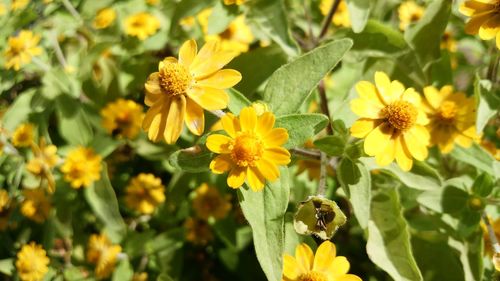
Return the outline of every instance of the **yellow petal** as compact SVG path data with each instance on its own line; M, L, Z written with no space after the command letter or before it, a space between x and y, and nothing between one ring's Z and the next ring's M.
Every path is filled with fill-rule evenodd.
M392 95L391 86L391 82L388 76L383 72L376 71L375 76L375 82L377 89L380 94L380 98L383 100L386 105L390 104L395 101L396 101L397 98Z
M277 165L286 165L291 162L290 161L290 153L285 149L281 147L274 147L270 148L267 148L264 150L263 157L264 158L271 161Z
M378 154L375 156L376 162L379 166L385 166L390 164L395 158L395 143L393 139L390 139L386 146L382 151L382 152Z
M263 140L265 147L281 146L287 142L289 137L287 130L283 128L273 128L269 133L264 136Z
M331 242L330 241L326 241L322 243L321 244L316 251L315 257L314 260L313 270L316 271L323 272L328 271L329 268L336 256L336 249L335 245Z
M257 123L257 116L255 110L251 107L246 107L241 110L239 118L242 131L254 131Z
M165 60L160 61L158 68L160 72L163 67L164 67L165 63L169 63L176 64L178 63L178 60L174 57L167 57L165 58L163 59Z
M151 74L150 74L144 86L145 86L145 88L146 92L151 94L158 95L162 93L159 78L159 72L155 72Z
M352 136L358 138L364 138L380 123L373 119L363 118L361 118L354 122L354 123L350 129L350 131Z
M247 172L247 176L248 184L253 191L259 191L263 189L264 188L265 180L264 176L261 174L257 167L248 167Z
M416 159L420 161L422 161L426 159L428 155L428 151L426 147L415 135L412 130L413 129L411 129L406 132L403 135L404 140L407 148L412 156Z
M455 142L461 146L467 148L471 146L473 142L473 139L463 134L458 134L456 138L455 137Z
M364 149L367 154L371 156L374 156L382 152L385 147L387 146L390 139L393 133L393 130L388 124L384 123L377 127L367 135L364 144Z
M231 143L233 140L229 137L223 135L217 134L213 134L207 137L206 145L209 150L216 153L223 154L227 154L231 152L230 147Z
M423 126L416 125L410 129L412 133L419 141L419 142L425 146L428 146L430 142L430 134L427 128Z
M240 82L242 78L241 74L237 71L232 69L224 69L218 71L211 75L201 80L196 81L196 85L200 87L208 87L218 89L225 89L230 88Z
M500 48L500 31L498 34L497 32L496 41L496 45L499 50Z
M205 122L203 109L196 103L190 99L189 98L185 100L187 101L186 102L185 123L189 130L194 134L198 136L199 136L203 133L204 129L204 122Z
M293 256L286 254L285 254L283 258L283 276L288 279L291 280L296 280L299 276L299 275L303 273L300 269L296 260Z
M424 108L420 108L419 110L418 108L417 118L415 122L416 124L421 125L423 126L428 124L430 121L427 115L423 109Z
M185 113L186 107L186 100L184 95L180 95L180 98L173 98L170 107L167 117L166 122L166 127L163 134L165 140L168 144L172 144L176 142L180 135L182 131Z
M362 99L366 100L370 100L370 101L379 105L379 107L384 107L383 100L381 100L377 92L376 86L367 81L361 81L357 83L355 87L357 92Z
M497 14L484 23L479 29L479 37L484 40L489 40L495 37L499 30L500 24L500 18Z
M190 66L190 70L192 70L209 59L214 54L219 50L219 41L217 40L211 40L207 42L206 42L194 59L191 65Z
M357 115L364 118L377 119L381 118L381 117L380 113L383 108L384 107L379 106L375 103L369 101L369 100L358 98L359 99L355 99L350 102L350 107L353 112Z
M264 158L261 158L257 163L257 167L260 172L267 180L272 181L276 180L279 177L280 173L278 167L272 162Z
M229 97L227 93L222 90L211 88L194 87L186 92L188 97L195 101L199 105L203 108L207 110L218 110L226 108L229 101Z
M191 40L186 41L181 47L179 51L179 62L187 67L189 67L193 61L196 56L197 50L197 46L196 41L191 39Z
M236 57L238 53L233 51L221 51L215 53L206 60L196 65L191 67L191 72L196 80L199 80L211 75L222 68L227 64L235 57Z
M270 112L264 112L260 117L259 115L256 126L256 131L260 136L264 136L271 131L274 126L275 122L275 115Z
M163 96L158 94L153 94L146 92L145 95L145 99L144 101L147 106L152 106Z
M472 35L477 34L481 26L482 25L491 18L491 13L485 13L475 16L474 16L466 23L465 28L465 32Z
M239 120L231 113L227 113L220 119L223 128L230 137L235 138L237 133L235 132L240 131Z
M421 98L419 94L412 88L408 88L403 94L402 96L402 100L406 101L412 104L417 107L420 106L421 100Z
M345 257L341 256L338 256L333 260L328 271L333 277L338 277L344 275L349 271L350 265L348 261Z
M233 165L229 155L220 155L216 157L211 161L210 166L211 171L215 174L222 174L231 169L232 165Z
M404 85L400 82L396 80L391 82L391 86L390 91L391 89L391 95L393 100L399 100L405 91L405 89Z
M443 101L446 97L442 95L442 93L437 90L434 86L429 86L424 88L424 95L427 101L432 107L436 111L440 106Z
M314 255L311 249L307 244L303 243L302 243L296 247L295 256L298 264L301 269L302 272L307 272L311 270L313 265L314 259Z
M335 279L335 281L361 281L363 280L359 277L355 275L351 274L345 274L347 275L340 276Z
M170 107L171 99L166 98L162 98L156 102L147 112L143 121L142 126L144 130L148 132L148 138L151 140L156 142L160 140L163 134L165 127L167 115Z
M238 188L242 186L245 180L247 173L246 168L238 167L234 167L230 172L227 179L227 183L229 187L234 188Z
M403 138L399 137L395 139L396 149L396 160L398 164L403 171L410 171L413 163L413 161L410 153L403 142Z

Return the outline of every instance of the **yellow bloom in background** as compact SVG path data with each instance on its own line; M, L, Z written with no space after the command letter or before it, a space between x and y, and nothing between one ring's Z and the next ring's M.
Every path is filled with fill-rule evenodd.
M4 16L2 15L6 14L7 10L5 4L1 3L0 4L0 16Z
M133 178L129 184L126 189L126 194L125 201L129 208L133 209L143 214L149 214L153 213L156 207L165 201L165 189L161 182L161 179L156 177L152 174L141 173L137 176Z
M99 10L92 23L93 27L96 29L103 29L108 27L113 23L116 18L116 11L112 8L105 8L100 10Z
M223 0L225 5L234 5L232 4L240 5L244 3L246 1L244 0Z
M103 126L109 134L114 135L122 136L130 139L134 139L139 134L144 116L142 105L139 104L131 100L120 99L108 104L102 109L100 113L103 119Z
M29 161L26 166L27 170L34 175L46 180L48 184L50 193L55 190L55 182L52 173L51 169L56 165L59 159L57 155L57 147L53 145L46 145L45 140L41 138L39 147L35 145L32 146L33 153L35 157L30 160Z
M457 51L457 43L455 39L454 38L453 34L450 30L446 30L443 35L441 39L441 41L440 48L448 50L451 53L453 53Z
M290 152L281 146L288 141L288 133L286 129L282 128L274 128L275 120L275 116L270 112L266 112L258 117L253 107L247 107L241 110L239 118L230 113L224 115L221 119L222 125L228 136L219 134L213 134L208 137L206 143L207 148L211 151L220 154L210 162L210 168L214 174L220 174L230 171L226 183L233 188L239 188L247 180L248 185L255 191L261 190L264 186L266 180L270 181L274 181L280 177L279 165L287 165L290 161Z
M196 213L197 217L202 219L207 220L211 217L218 220L224 218L231 209L230 196L223 196L216 187L210 186L204 182L197 188L195 192L195 196L193 200L193 208Z
M400 30L406 30L407 27L411 24L416 22L421 19L424 13L424 8L420 6L413 1L407 1L403 3L402 3L398 9L398 14L400 22L399 25Z
M9 206L11 201L9 194L6 190L2 189L0 189L0 213L1 213L8 209Z
M67 156L64 163L60 169L64 174L64 179L72 185L70 186L76 189L83 187L81 186L87 187L95 181L100 179L100 172L102 168L101 163L101 157L95 153L91 148L81 147L81 146L72 150Z
M332 23L337 26L346 27L350 27L351 25L348 9L346 2L342 0L339 5L332 19ZM325 16L328 14L332 6L333 2L333 0L321 0L320 5L320 10L322 15Z
M28 5L30 1L28 0L12 0L11 5L11 10L13 11L23 9Z
M143 272L139 273L134 273L133 278L132 276L132 281L148 281L148 273L146 272Z
M348 273L350 266L349 260L342 256L336 256L336 248L334 244L329 241L324 241L318 248L315 255L311 249L307 244L303 243L297 246L295 253L295 257L287 254L284 255L283 268L283 281L361 281L362 279L355 275Z
M4 54L6 61L4 66L8 69L12 68L17 71L19 70L21 66L30 63L32 59L32 57L40 55L42 53L42 49L37 45L41 39L39 35L33 35L32 31L28 30L21 30L17 36L10 36L7 43L8 47Z
M8 192L4 189L0 189L0 231L2 231L6 229L9 223L10 214L12 213L13 207L13 201L10 197Z
M494 142L488 141L490 140L483 139L480 144L483 148L487 150L496 160L500 161L500 149L497 148Z
M12 144L17 147L27 147L31 145L33 143L34 129L33 125L29 123L24 123L17 127L12 136Z
M191 218L187 218L184 224L184 227L186 231L186 240L196 245L204 246L214 239L212 231L209 225L206 221L199 219Z
M145 85L146 92L145 104L150 107L146 114L142 126L144 130L148 132L148 139L155 141L164 140L169 144L175 143L181 134L184 122L192 134L199 135L203 134L205 121L203 110L219 110L227 107L229 96L224 90L236 85L241 79L241 75L238 71L230 69L220 69L235 57L236 53L231 51L222 51L218 41L207 42L197 54L197 43L193 40L189 40L182 45L179 51L179 60L169 56L159 63L159 72L151 73Z
M479 142L480 136L476 134L475 119L475 103L473 98L468 98L462 93L454 93L452 86L444 86L439 90L432 86L424 88L425 101L423 109L428 115L430 122L427 126L431 135L430 144L438 146L442 153L449 153L453 148L455 143L464 147L470 147L473 141Z
M160 2L160 0L146 0L146 3L150 5L158 5Z
M422 161L427 158L430 135L425 126L430 122L422 108L420 95L412 88L405 89L404 85L396 80L391 82L388 76L382 72L375 72L375 85L367 81L361 81L356 84L356 89L360 97L351 101L351 110L360 117L351 127L351 135L358 138L365 138L364 145L364 150L369 156L374 156L378 165L383 166L388 165L395 159L402 170L409 171L413 164L413 158Z
M26 217L38 223L42 223L48 218L50 214L51 206L50 202L44 190L40 188L36 189L27 189L23 190L24 200L21 205L21 213Z
M140 39L140 40L144 40L149 37L155 34L161 26L160 20L155 16L145 12L141 12L130 16L125 19L125 32L127 35L134 36Z
M182 18L179 23L182 26L189 29L190 28L194 26L196 22L196 20L194 16L189 16Z
M23 245L21 249L17 254L17 260L15 264L19 278L23 281L38 281L42 280L47 273L49 269L48 268L50 261L47 256L46 252L41 245L37 245L35 242L31 242L28 244Z
M470 18L465 27L465 32L472 35L479 34L479 37L484 40L488 40L496 38L496 45L500 50L500 33L498 32L500 27L500 3L496 0L465 0L460 7L460 12Z
M87 254L86 252L87 262L96 265L95 270L95 274L98 279L104 279L110 276L114 270L118 255L122 249L120 245L112 244L108 237L104 234L92 234L89 239L87 247Z

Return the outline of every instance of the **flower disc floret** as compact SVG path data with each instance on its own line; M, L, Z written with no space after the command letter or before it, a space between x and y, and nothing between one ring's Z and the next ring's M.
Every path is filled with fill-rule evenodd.
M308 272L299 276L298 280L301 281L328 281L328 279L324 274L320 272L316 272L312 271L313 272Z
M174 96L178 95L185 94L191 85L193 78L190 74L187 68L183 65L177 62L172 62L168 60L164 62L162 67L160 68L159 75L160 76L159 81L162 89L166 94L170 96Z
M244 132L238 134L235 139L230 145L231 155L232 160L240 167L246 167L250 166L255 167L257 162L259 161L262 156L264 152L264 146L261 139L255 134L251 133Z
M406 130L412 127L415 123L418 113L417 109L411 103L404 101L396 101L383 109L382 113L387 119L390 125L394 128L400 130Z

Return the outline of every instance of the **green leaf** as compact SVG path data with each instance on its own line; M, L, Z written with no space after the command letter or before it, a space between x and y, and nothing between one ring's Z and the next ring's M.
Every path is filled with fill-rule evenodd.
M328 124L328 119L325 115L319 114L293 114L289 115L285 115L277 118L275 125L276 128L280 127L288 130L289 138L288 142L285 144L285 148L292 148L302 146L307 140L311 138L324 128Z
M238 196L241 208L253 231L253 239L257 258L268 280L281 280L284 248L285 243L284 238L284 218L288 203L290 190L288 168L280 168L281 174L280 179L272 183L267 183L262 191L255 192L248 188L242 188L238 189Z
M8 276L11 276L15 269L14 264L14 259L12 258L8 258L10 259L4 259L0 260L0 272Z
M338 135L334 135L332 136L327 136L322 138L315 141L314 142L314 146L316 147L330 156L342 156L344 152L347 140L344 136Z
M328 72L334 68L353 44L350 39L341 39L317 48L306 54L281 67L270 77L265 89L263 96L264 101L269 104L273 112L277 115L296 113L307 98L308 98L312 91L325 76Z
M223 32L231 22L238 14L238 10L237 5L229 5L231 6L226 5L221 1L217 1L208 19L208 34L217 34Z
M454 215L458 215L467 204L467 200L469 196L467 192L459 188L452 186L446 186L446 187L433 190L423 191L417 198L417 202L426 207L437 212L442 213L446 213Z
M60 96L56 101L57 115L59 122L58 130L62 137L71 144L76 145L86 145L93 139L93 133L90 122L80 103L66 96Z
M365 27L369 18L370 13L372 5L374 4L374 0L346 0L348 9L350 21L352 26L352 30L356 33L360 33Z
M474 84L474 93L476 101L477 106L476 125L476 130L479 135L485 127L490 119L497 113L500 106L500 97L498 97L492 89L491 81L487 80L480 80L479 76L476 76L476 80Z
M233 114L238 115L242 108L246 107L250 105L251 105L251 101L246 98L243 94L236 90L232 88L228 90L229 97L229 101L228 108Z
M459 160L471 165L479 170L487 173L498 178L500 175L495 174L494 164L495 160L488 152L484 151L481 147L475 144L468 148L464 148L460 146L455 146L454 150L451 152L451 156L458 160Z
M101 178L93 184L88 187L84 188L84 194L87 201L93 211L96 215L105 225L105 229L108 235L113 242L118 242L122 239L126 232L126 226L121 214L120 216L118 201L115 193L107 175L107 166L102 162L102 167Z
M213 154L207 150L202 150L194 149L194 151L183 149L185 150L179 150L171 154L168 160L171 165L177 169L188 172L193 173L197 173L209 171L209 165L212 159Z
M122 259L118 264L113 273L112 280L112 281L131 280L134 274L133 268L132 267L128 259Z
M30 104L32 99L37 91L34 90L31 90L24 92L17 97L12 105L10 105L8 109L2 118L2 125L7 131L13 132L20 124L28 119L30 113L32 112Z
M485 173L483 173L478 177L477 177L473 184L472 189L473 193L479 196L484 197L488 196L493 190L494 184L493 180L491 176Z
M356 167L359 176L352 178L352 168L348 165L342 163L351 160L347 158L343 158L337 171L339 180L351 203L356 217L361 227L365 229L368 227L368 223L370 216L371 190L371 178L369 170L361 162L353 163Z
M369 258L378 266L388 273L394 280L403 281L422 281L423 278L413 256L412 249L410 243L410 236L407 223L402 214L402 209L399 203L399 197L395 188L392 189L380 190L372 197L371 212L371 217L368 223L368 239L366 247Z

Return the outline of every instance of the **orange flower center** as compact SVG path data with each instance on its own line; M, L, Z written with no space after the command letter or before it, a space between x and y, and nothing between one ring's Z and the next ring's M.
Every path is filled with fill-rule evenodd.
M234 28L229 27L221 33L220 34L219 36L223 39L224 39L228 40L232 38L235 32Z
M382 114L384 115L386 119L393 128L400 130L406 130L410 128L414 125L417 118L418 112L414 105L408 102L404 101L397 101L387 106L382 110Z
M456 103L452 101L444 101L440 107L439 110L437 117L442 123L446 123L449 124L454 122L457 114L458 110Z
M298 281L328 281L328 278L322 273L313 271L309 271L311 272L308 272L299 276Z
M264 147L263 143L258 136L257 137L254 133L244 132L238 135L230 146L232 160L240 167L255 166L257 161L262 157L264 151Z
M160 80L159 82L161 87L164 92L171 96L174 96L184 94L190 86L193 80L191 75L186 67L178 63L168 62L164 62L163 66L159 72Z

